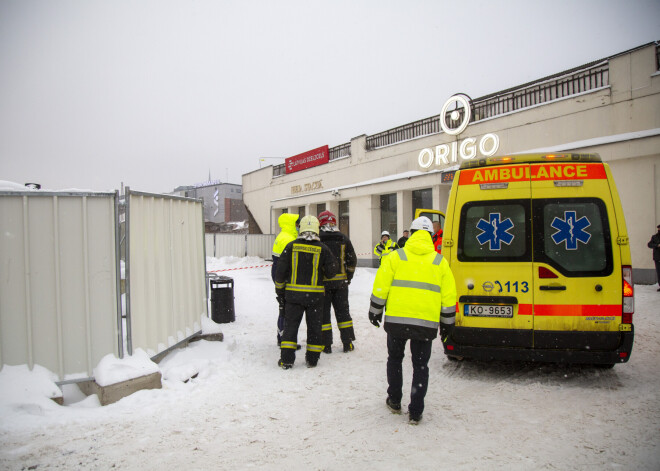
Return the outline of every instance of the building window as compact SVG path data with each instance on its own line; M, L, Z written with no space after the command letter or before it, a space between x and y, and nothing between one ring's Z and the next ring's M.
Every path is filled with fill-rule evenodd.
M380 198L381 224L381 231L388 231L392 239L395 239L397 228L397 196L395 192L394 194L381 195Z
M339 201L338 206L338 217L339 231L346 235L346 236L350 237L349 212L349 200L345 201Z
M321 203L316 205L316 212L317 216L322 212L326 211L326 205L325 203Z
M301 218L305 216L305 206L299 206L298 209L298 213Z
M414 218L414 216L417 209L433 209L432 202L432 188L424 189L416 190L412 191L412 214Z

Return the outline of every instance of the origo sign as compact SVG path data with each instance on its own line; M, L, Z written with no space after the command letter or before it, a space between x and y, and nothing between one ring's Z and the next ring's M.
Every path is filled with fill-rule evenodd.
M286 159L285 160L285 170L287 174L292 173L329 162L329 149L328 145L320 147Z
M418 158L418 164L423 169L430 169L433 165L442 166L458 162L458 156L463 160L469 160L475 158L478 154L484 157L493 156L499 148L499 138L496 134L488 133L481 137L477 144L477 139L470 137L462 140L436 146L435 150L431 148L421 149ZM440 126L447 135L459 135L467 128L472 116L472 101L467 95L457 94L448 99L443 106L440 115ZM449 108L455 103L455 108L449 115L450 127L446 121ZM461 106L463 111L458 111Z

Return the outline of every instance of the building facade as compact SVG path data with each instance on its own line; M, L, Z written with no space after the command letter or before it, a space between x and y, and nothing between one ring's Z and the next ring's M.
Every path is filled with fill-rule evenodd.
M372 252L382 230L389 230L395 240L411 223L415 209L420 207L446 210L452 175L462 161L488 156L535 152L564 152L597 153L612 169L624 209L637 281L651 283L655 278L651 252L646 246L660 219L660 43L654 42L595 62L473 100L464 95L449 96L440 114L370 136L362 135L329 150L329 162L289 174L284 165L266 167L243 175L243 199L261 232L278 233L277 218L284 212L316 215L325 208L338 214L341 230L349 235L358 253L361 266L373 266L375 259Z
M218 225L223 223L247 221L248 217L246 209L242 199L242 186L237 184L225 183L218 181L209 181L190 186L182 186L175 189L173 194L187 197L203 199L204 205L204 219L205 223L209 223Z

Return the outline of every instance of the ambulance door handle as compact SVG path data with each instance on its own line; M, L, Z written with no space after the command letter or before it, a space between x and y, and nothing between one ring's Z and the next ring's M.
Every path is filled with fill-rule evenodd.
M560 285L541 285L539 286L540 290L551 291L555 290L558 291L562 291L566 290L566 286Z

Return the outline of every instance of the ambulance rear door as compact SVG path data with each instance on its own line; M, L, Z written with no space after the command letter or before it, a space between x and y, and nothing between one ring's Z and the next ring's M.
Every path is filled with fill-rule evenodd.
M457 319L453 339L457 344L504 347L531 347L533 342L532 287L532 251L531 194L529 176L529 164L500 165L460 170L456 184L454 211L451 228L452 237L443 248L443 254L449 245L452 270L456 279L458 302Z
M618 333L621 321L622 301L621 263L619 251L613 249L613 235L617 235L616 220L606 173L602 163L572 162L531 164L532 205L534 233L534 347L542 349L612 350L616 348L620 340Z

